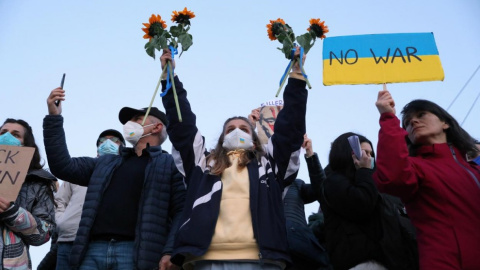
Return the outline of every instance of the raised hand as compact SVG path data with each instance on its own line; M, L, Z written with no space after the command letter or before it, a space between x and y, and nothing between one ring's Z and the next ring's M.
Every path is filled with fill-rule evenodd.
M248 116L248 119L253 128L257 127L256 126L256 122L258 122L260 118L260 108L256 108L255 110L254 108Z
M63 102L60 102L57 106L56 101L64 101L65 99L65 92L62 88L58 87L58 88L53 89L47 99L47 103L49 115L60 115L62 111L62 106Z
M394 114L396 113L395 107L395 103L389 91L387 90L381 90L383 91L379 91L377 100L375 104L380 114L387 112L390 112Z
M304 143L302 145L302 149L303 147L306 151L306 156L309 157L313 156L314 153L312 144L312 140L309 138L308 137L306 133L304 136Z

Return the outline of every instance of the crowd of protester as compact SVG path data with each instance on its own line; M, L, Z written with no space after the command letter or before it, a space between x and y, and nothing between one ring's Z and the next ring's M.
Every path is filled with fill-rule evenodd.
M222 269L309 270L459 269L480 270L480 144L467 133L447 111L427 100L413 100L402 108L401 120L397 118L395 102L387 90L380 91L375 104L380 114L380 129L376 154L370 140L360 134L348 132L340 135L332 142L327 167L323 168L306 133L307 90L299 62L305 62L305 56L292 68L283 97L283 107L277 109L262 132L268 137L262 141L256 131L257 121L261 121L260 110L256 108L248 117L234 116L219 124L220 135L214 149L208 149L196 122L185 87L176 74L173 80L177 96L170 90L166 80L162 80L164 112L155 107L139 109L124 107L119 111L119 120L123 127L123 133L108 128L100 134L96 143L97 157L71 157L66 143L62 112L66 92L61 88L53 89L47 99L48 114L43 120L43 136L49 171L44 169L31 127L26 121L7 118L0 129L0 145L35 148L25 180L15 201L0 197L0 269L22 270L33 269L28 246L43 245L51 239L51 249L37 269L155 269L218 270ZM414 242L403 254L397 253L403 243L389 240L390 228L385 226L385 204L391 194L401 206L393 214L404 217L414 230L405 232ZM310 183L297 178L301 159L305 157ZM319 211L306 220L304 205L316 201L320 203ZM403 258L408 253L416 261L407 268L391 257ZM163 68L170 61L175 64L171 52L166 48L160 59ZM349 140L353 135L359 139L360 154L356 154ZM168 137L173 146L170 154L161 147ZM409 228L399 222L396 229ZM176 101L183 119L179 120ZM65 181L58 189L58 179Z

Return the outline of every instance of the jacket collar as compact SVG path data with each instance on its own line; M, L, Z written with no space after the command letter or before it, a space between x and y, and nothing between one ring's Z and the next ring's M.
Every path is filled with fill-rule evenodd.
M458 155L460 155L459 150L447 143L442 143L440 144L435 144L426 146L422 146L417 149L416 153L420 156L426 156L430 155L441 156L451 156L453 150Z
M143 151L147 152L148 153L150 157L155 157L165 152L166 154L166 152L162 150L161 145L157 146L150 146L148 143L147 146ZM120 146L120 153L122 157L126 157L128 156L135 155L135 151L134 148Z
M32 170L28 171L27 176L34 177L46 180L57 181L57 178L54 176L49 172L43 169L34 169L36 170Z

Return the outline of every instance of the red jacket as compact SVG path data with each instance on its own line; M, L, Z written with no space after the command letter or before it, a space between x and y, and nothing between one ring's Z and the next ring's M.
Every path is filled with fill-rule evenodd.
M454 147L447 144L437 144L421 147L417 152L417 156L409 156L405 139L407 132L400 127L400 121L393 113L383 113L380 118L380 128L377 150L376 171L374 175L374 179L380 191L400 197L405 204L408 213L417 230L417 235L420 260L420 269L451 269L476 270L480 269L480 167L466 161L464 156Z

